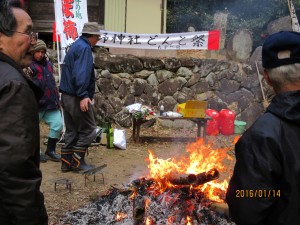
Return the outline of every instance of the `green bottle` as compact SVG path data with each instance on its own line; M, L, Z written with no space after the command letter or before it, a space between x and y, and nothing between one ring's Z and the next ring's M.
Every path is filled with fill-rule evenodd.
M114 148L113 141L114 141L113 132L113 128L111 127L111 123L108 123L107 132L107 148L110 149Z

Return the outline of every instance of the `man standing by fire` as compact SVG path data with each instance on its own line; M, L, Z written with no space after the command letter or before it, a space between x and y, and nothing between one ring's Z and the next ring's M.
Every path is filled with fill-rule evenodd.
M61 172L90 170L93 166L87 164L84 159L88 148L95 138L96 136L96 125L93 110L93 104L92 100L95 92L95 80L94 65L92 49L100 39L100 25L95 22L89 22L84 24L82 34L72 45L66 55L64 61L60 85L60 91L62 94L61 100L66 128L65 135L65 143L61 150Z
M276 94L266 111L243 135L237 143L235 147L236 163L232 177L230 181L226 197L229 207L232 220L238 225L285 225L298 224L300 220L300 33L284 31L273 34L266 39L262 48L262 61L264 69L264 76L268 84L272 86Z

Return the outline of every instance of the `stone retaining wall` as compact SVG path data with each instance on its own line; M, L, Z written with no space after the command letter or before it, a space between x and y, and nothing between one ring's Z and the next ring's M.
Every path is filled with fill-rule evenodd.
M96 77L97 81L97 89L95 95L95 112L98 123L108 118L112 118L119 124L124 127L131 127L131 120L124 108L128 105L138 102L156 108L163 103L166 111L171 111L175 110L178 103L182 103L188 100L204 100L208 102L208 108L219 110L226 108L233 110L237 114L237 119L242 120L247 122L248 126L252 124L257 117L263 112L262 96L256 68L254 64L239 63L231 61L219 61L215 59L175 58L156 58L136 57L132 55L113 55L101 48L97 48L95 52L95 65L97 73Z

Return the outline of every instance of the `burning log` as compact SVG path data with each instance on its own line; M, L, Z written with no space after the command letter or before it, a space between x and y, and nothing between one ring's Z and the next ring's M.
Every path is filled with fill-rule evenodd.
M195 184L197 185L201 185L205 183L210 182L210 181L218 179L220 174L219 174L218 170L214 169L212 169L210 170L196 175L196 180Z
M135 194L133 198L132 188L119 189L112 186L107 194L101 196L98 202L94 202L89 205L74 212L69 212L62 220L62 224L82 225L83 224L99 224L116 225L120 224L125 225L136 225L175 224L203 224L226 225L235 225L230 220L226 211L226 206L215 203L203 196L203 192L186 186L187 187L171 188L161 193L152 191L154 189L149 189L144 192L144 188L135 188ZM139 182L136 179L135 184L140 184L144 185L148 183L144 179ZM186 190L190 190L187 195ZM201 173L203 177L206 174Z
M190 185L194 183L195 183L197 178L195 174L183 174L175 173L171 173L168 178L169 182L174 185Z
M216 179L219 178L219 173L216 169L212 169L210 170L202 173L196 174L187 174L171 173L168 177L169 182L174 185L196 185L198 186Z

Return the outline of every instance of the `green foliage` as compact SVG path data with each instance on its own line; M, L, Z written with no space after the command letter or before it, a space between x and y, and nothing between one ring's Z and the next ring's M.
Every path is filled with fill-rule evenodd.
M213 22L214 14L219 11L228 13L227 39L231 37L235 31L241 28L247 28L253 33L254 43L254 47L261 45L267 32L267 25L274 20L284 16L289 16L289 10L287 0L168 0L167 33L187 32L189 26L193 26L196 31L200 31L211 30L213 27ZM298 16L300 12L300 0L294 0L293 2Z

